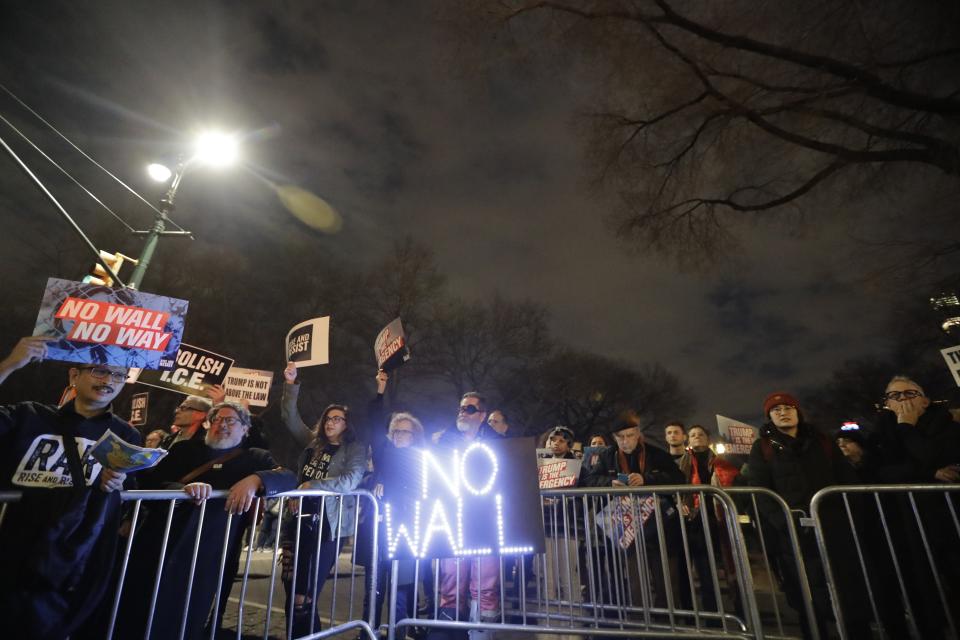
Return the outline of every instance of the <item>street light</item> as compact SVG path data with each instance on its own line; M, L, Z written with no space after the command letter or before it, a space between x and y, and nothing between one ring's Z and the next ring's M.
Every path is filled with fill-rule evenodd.
M171 170L164 165L156 163L148 165L147 170L148 175L154 180L158 182L164 183L168 181L172 174Z
M228 166L237 160L239 153L239 145L235 136L219 132L204 132L196 138L193 155L185 160L180 160L174 170L163 165L154 163L147 167L147 171L151 178L162 183L170 182L165 196L160 200L160 207L155 218L153 227L148 231L136 231L135 234L146 236L145 244L138 259L137 265L130 279L128 287L138 289L146 272L161 236L193 236L189 231L166 231L166 224L169 220L169 213L173 211L176 194L181 181L187 170L196 164L220 168Z

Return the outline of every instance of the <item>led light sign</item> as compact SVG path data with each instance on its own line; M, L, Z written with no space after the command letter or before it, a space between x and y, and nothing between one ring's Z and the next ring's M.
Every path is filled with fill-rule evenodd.
M419 451L419 468L414 472L420 483L418 490L413 492L411 498L401 504L397 496L383 505L387 555L390 559L406 557L421 558L481 556L543 552L542 519L526 517L539 511L539 491L533 453L533 439L474 442L460 450Z

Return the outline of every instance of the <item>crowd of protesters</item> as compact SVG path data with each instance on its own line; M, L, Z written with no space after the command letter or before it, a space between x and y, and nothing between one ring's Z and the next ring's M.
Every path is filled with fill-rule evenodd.
M364 487L402 513L412 509L418 478L413 457L422 446L446 453L479 442L513 437L523 431L504 408L492 408L480 392L464 393L450 427L430 435L415 414L384 409L387 373L377 372L377 391L363 425L345 404L329 404L312 427L300 418L297 367L291 362L283 372L282 420L286 433L267 433L243 405L225 401L222 387L205 396L188 396L177 406L170 431L149 431L145 444L170 451L155 468L128 476L97 464L88 450L108 430L135 445L142 435L113 413L111 404L127 380L126 369L100 365L74 365L67 373L74 398L57 407L28 401L0 408L0 490L23 492L0 520L0 545L17 551L0 573L0 613L12 638L102 638L109 615L109 592L131 520L118 495L121 489L166 489L185 493L193 504L204 506L212 490L229 491L219 508L145 506L136 523L136 538L116 619L115 637L141 637L149 619L153 638L206 636L211 616L220 621L234 575L218 566L236 567L243 547L241 536L255 501L294 489L327 491L334 495L287 500L281 513L275 502L253 510L272 513L278 526L286 614L295 638L321 629L316 601L347 540L356 537L355 560L369 567L373 554L359 550L375 523L365 519L357 497L348 494ZM547 455L557 459L583 459L576 486L623 489L667 485L756 486L774 491L799 517L807 517L814 494L827 486L869 484L951 484L960 482L960 426L909 377L893 376L883 393L883 409L870 435L852 423L829 435L806 422L797 397L785 392L770 393L762 403L763 425L746 461L716 453L707 427L672 422L664 426L665 450L648 441L635 414L624 414L604 430L580 441L572 429L558 424L542 436ZM853 561L860 555L877 567L872 583L883 621L893 637L944 638L949 607L938 606L937 588L948 593L948 602L959 603L960 546L955 529L937 524L958 520L954 500L927 495L877 497L879 511L859 502L826 503L821 513L831 565L845 613L848 638L870 637L869 612ZM742 615L729 534L709 493L649 496L661 534L642 535L631 543L650 563L627 562L625 579L632 594L649 593L654 606L717 612L722 570L737 613ZM440 559L434 576L422 571L425 598L441 620L465 620L472 601L478 622L504 621L500 559L480 556L468 562ZM544 580L548 598L578 603L589 586L578 559L586 553L571 531L585 522L557 520L558 499L543 498L547 560L535 569L520 557L513 568L514 598L525 592L520 575ZM804 606L787 514L776 502L760 500L758 506L763 542L790 605L799 612ZM823 564L811 528L799 526L799 550L806 567L817 627L824 638L832 615ZM419 591L413 561L402 561L397 571L396 618L415 617ZM27 363L44 359L46 338L23 338L0 364L0 383ZM287 470L273 461L264 437L294 439L303 450L295 466ZM388 590L389 563L382 563L374 591L377 622ZM903 554L894 577L891 563L877 530ZM156 558L164 552L172 559L158 576ZM564 582L550 572L562 562L570 579ZM271 546L272 534L260 533L254 547ZM433 638L458 637L448 631L432 631ZM811 632L808 620L800 615L805 635Z

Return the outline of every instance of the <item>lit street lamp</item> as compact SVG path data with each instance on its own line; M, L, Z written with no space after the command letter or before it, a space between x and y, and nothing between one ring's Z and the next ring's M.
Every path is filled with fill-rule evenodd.
M198 137L192 157L179 161L174 171L161 164L152 164L147 167L147 171L151 178L159 182L170 182L165 196L160 200L160 207L155 218L153 227L148 231L134 231L138 235L145 235L146 239L135 269L128 284L129 288L138 289L148 268L161 236L182 236L193 237L190 231L166 231L166 225L169 220L169 213L173 211L176 194L183 177L188 169L198 163L217 168L227 166L235 162L238 156L238 144L235 137L227 134L211 132Z

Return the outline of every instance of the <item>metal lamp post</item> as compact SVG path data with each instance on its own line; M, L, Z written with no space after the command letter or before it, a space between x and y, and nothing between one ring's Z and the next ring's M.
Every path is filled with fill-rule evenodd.
M161 236L184 236L192 238L192 233L188 231L166 231L166 225L169 219L169 213L173 211L175 196L188 164L180 160L175 170L169 187L165 195L160 201L160 208L154 220L153 227L147 231L135 231L134 235L146 235L144 246L139 256L137 264L128 283L128 288L139 289L146 272L149 266Z
M146 235L144 246L139 256L137 264L128 284L128 288L139 289L148 267L161 237L175 236L194 238L191 231L167 231L166 226L169 221L169 215L175 208L175 198L181 182L187 171L197 162L213 166L225 166L235 160L237 149L236 140L231 136L219 133L207 133L198 138L194 155L186 160L180 159L172 172L161 165L151 165L148 169L153 177L161 181L171 180L165 196L160 200L160 206L151 229L147 231L134 231L136 235Z

